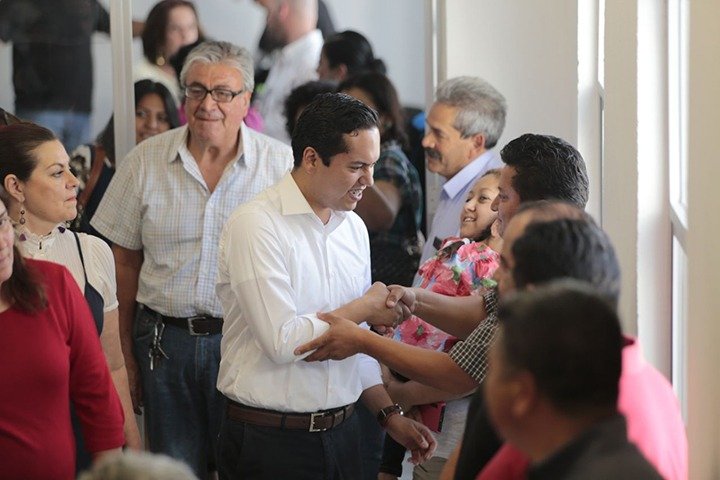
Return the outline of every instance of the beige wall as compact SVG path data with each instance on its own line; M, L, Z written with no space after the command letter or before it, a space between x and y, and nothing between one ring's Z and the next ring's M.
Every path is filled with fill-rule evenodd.
M687 416L690 445L691 479L720 479L720 250L717 243L720 238L720 196L717 191L720 180L720 162L718 158L718 130L720 126L720 68L717 63L720 56L720 43L718 39L717 20L720 16L720 4L706 0L688 1L690 18L689 71L688 151L689 157L688 242L689 270L688 274L687 375Z

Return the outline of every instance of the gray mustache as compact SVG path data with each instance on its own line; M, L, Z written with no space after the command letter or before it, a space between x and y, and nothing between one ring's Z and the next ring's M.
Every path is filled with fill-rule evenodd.
M429 157L435 159L439 159L441 158L441 154L437 150L429 148L425 148L424 150L426 157Z

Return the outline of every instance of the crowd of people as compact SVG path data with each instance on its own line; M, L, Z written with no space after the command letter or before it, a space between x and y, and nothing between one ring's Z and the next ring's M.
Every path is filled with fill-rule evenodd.
M57 86L41 73L54 65L42 48L59 32L39 32L46 3L83 6L64 20L83 24L64 54L90 53L87 40L92 30L109 31L107 12L93 0L18 2L0 1L0 14L29 15L38 22L0 22L0 39L11 41L18 54L15 117L2 110L0 123L0 321L6 326L0 344L0 471L2 478L99 478L397 479L410 467L413 479L688 479L688 446L678 402L668 381L643 358L637 339L622 333L617 312L621 275L611 239L584 210L590 190L585 163L578 149L559 137L529 132L500 145L509 106L500 91L479 77L463 76L441 81L426 115L422 145L427 169L445 179L433 220L423 232L424 187L411 154L401 97L368 39L357 31L334 32L325 4L316 0L256 0L268 13L258 57L243 47L207 38L192 1L160 0L133 30L142 40L144 57L134 68L135 146L124 159L115 158L114 117L93 142L88 133L92 64L89 56L76 66L78 81ZM27 103L43 89L44 104ZM68 125L80 117L80 128L70 135Z

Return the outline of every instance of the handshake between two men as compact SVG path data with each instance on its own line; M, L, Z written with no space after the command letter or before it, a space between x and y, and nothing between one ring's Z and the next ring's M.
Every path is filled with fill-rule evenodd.
M337 311L333 313L319 312L317 317L329 324L330 328L326 333L299 347L295 350L295 355L302 355L313 352L303 360L308 361L341 360L358 353L366 353L365 341L377 336L374 332L358 327L357 323L347 318L363 318L366 323L382 333L386 332L411 315L414 308L415 297L412 289L394 285L388 287L381 282L375 282L364 295L346 305L345 308L358 313L357 315L345 315Z

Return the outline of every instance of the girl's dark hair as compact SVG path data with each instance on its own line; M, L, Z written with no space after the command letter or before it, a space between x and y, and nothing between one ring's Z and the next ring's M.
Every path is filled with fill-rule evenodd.
M47 128L28 122L20 122L6 126L0 126L0 178L3 182L7 175L14 174L20 181L27 181L37 165L37 160L33 154L34 150L44 143L57 140L56 136ZM19 309L29 313L34 313L45 308L47 302L44 287L39 276L32 268L28 267L17 248L14 247L13 271L10 278L0 285L0 294L8 301ZM8 195L3 186L1 198L7 203Z
M351 30L347 30L335 34L327 38L323 46L322 51L328 60L330 66L334 68L342 64L346 65L348 77L362 72L369 71L385 74L386 70L385 64L382 60L375 58L372 47L366 37L359 33Z
M381 141L385 142L393 140L398 142L401 146L406 147L408 142L408 138L404 128L405 119L402 110L397 92L391 81L382 73L368 72L346 78L338 87L338 91L348 92L351 88L358 88L369 95L376 107L379 116L385 116L387 124L382 125Z
M162 100L171 129L180 126L180 124L177 107L173 96L169 90L161 83L146 79L135 82L134 87L135 105L136 109L143 97L149 94L158 94ZM106 126L97 138L96 143L100 144L105 151L107 158L114 164L115 160L114 121L112 115Z
M170 11L179 6L185 6L191 8L195 15L196 19L198 18L197 11L192 1L184 0L162 0L155 4L148 14L143 31L141 36L144 56L154 65L157 59L160 55L160 49L165 40L169 16ZM198 24L198 33L202 38L202 32ZM171 60L167 57L166 61Z

